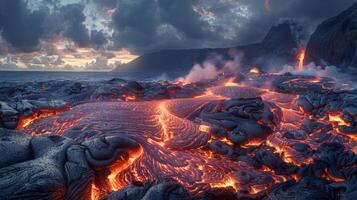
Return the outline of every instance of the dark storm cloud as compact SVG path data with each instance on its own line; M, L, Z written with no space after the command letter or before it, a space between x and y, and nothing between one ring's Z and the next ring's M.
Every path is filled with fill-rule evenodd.
M45 11L37 11L31 12L26 8L26 4L20 0L2 0L0 3L0 30L2 37L6 40L16 49L23 51L30 51L34 49L37 45L44 32L42 24L46 15Z
M355 0L345 0L341 1L333 0L292 0L288 1L284 0L120 0L118 3L118 8L113 16L113 22L115 30L114 39L119 46L128 48L140 53L154 51L166 48L190 48L234 46L240 44L244 44L261 41L272 26L285 19L294 19L306 29L306 40L319 23L328 18L336 15L352 4ZM211 15L211 24L205 15ZM198 10L195 10L195 5Z
M148 0L126 1L124 0L119 2L120 5L115 12L112 19L117 32L115 33L115 37L118 43L122 45L126 45L143 46L147 45L155 39L156 30L159 23L159 18L157 15L157 6L154 0Z
M46 36L50 37L54 35L62 35L67 38L71 39L74 42L81 47L89 47L91 46L96 48L107 43L107 39L105 34L101 31L94 30L90 31L87 28L84 23L86 18L83 11L85 6L81 4L70 4L61 7L56 11L49 16L45 24L47 32Z
M53 12L49 12L49 10L45 5L34 11L31 11L23 0L2 0L0 3L0 31L2 38L10 44L16 51L33 51L38 49L39 40L49 40L56 35L61 35L74 41L78 46L85 47L93 46L97 48L98 47L105 44L107 41L106 35L101 31L93 30L90 32L84 24L86 18L83 12L84 5L80 4L71 4L58 7L59 5L57 1L46 1L47 5L51 4L56 7Z
M113 23L115 30L114 39L117 45L128 48L137 52L143 52L165 48L183 48L195 46L198 47L202 46L206 41L219 39L218 34L210 29L210 25L206 21L202 20L201 16L193 10L193 5L199 1L192 0L138 0L134 1L128 0L120 0L117 9L113 15Z
M90 36L91 40L91 44L97 47L99 47L107 43L107 39L105 33L104 35L103 31L92 30Z
M281 20L281 19L288 18L294 19L304 27L308 36L315 30L318 24L325 20L338 14L356 2L355 0L344 0L340 1L336 0L293 0L289 1L283 0L267 0L270 9L267 10L261 0L241 0L240 3L247 5L252 14L247 23L241 26L240 32L237 36L237 42L253 42L260 41L265 35L269 28Z
M93 0L94 2L98 4L103 6L104 7L111 8L115 8L117 5L117 1L119 0Z
M209 24L201 19L199 14L193 10L193 5L198 3L194 0L158 0L158 5L160 13L159 14L161 17L161 23L166 23L170 24L185 35L186 37L196 39L203 37L206 38L210 36L214 36L213 33L208 30Z
M0 0L0 22L1 38L18 51L36 51L40 40L49 43L59 35L63 36L75 42L76 45L83 47L92 47L97 49L113 42L114 46L107 47L117 49L126 48L137 53L153 52L162 49L196 48L209 47L224 47L261 41L271 27L282 19L293 18L306 28L308 35L324 20L337 14L352 4L355 0L228 0L86 0L80 1L58 0L42 0L38 9L31 10L25 2L34 3L30 0ZM88 28L86 22L91 21L96 27L103 28L100 16L109 16L116 9L110 20L104 23L106 27L102 30ZM93 13L85 13L86 7L94 9ZM93 20L87 16L93 14ZM0 52L5 50L8 48L0 48ZM111 38L111 28L114 32ZM95 15L99 13L103 15Z
M82 47L88 46L90 42L90 39L89 32L83 23L85 19L85 17L83 13L84 6L79 4L70 4L60 8L58 13L54 14L55 19L56 17L57 24L53 24L53 29L58 33L63 33L64 36L71 39L77 44Z

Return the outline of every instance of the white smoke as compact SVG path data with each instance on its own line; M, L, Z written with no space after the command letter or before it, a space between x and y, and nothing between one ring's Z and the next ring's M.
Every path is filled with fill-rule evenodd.
M179 78L179 82L180 81L187 83L191 83L198 82L206 80L210 80L213 79L218 76L219 72L216 67L216 66L211 63L207 62L206 61L203 65L197 64L195 64L188 74L184 77Z
M213 57L212 57L201 64L195 64L190 71L185 77L181 77L177 80L179 81L187 83L192 83L210 80L216 79L220 74L231 74L233 75L239 72L239 66L240 66L243 55L242 53L235 50L231 50L230 49L229 54L232 59L230 60L224 60L222 56L217 55ZM222 67L220 67L216 66L218 65Z
M324 67L318 66L314 63L310 63L310 64L304 66L304 69L300 71L298 70L297 70L296 66L285 65L279 72L280 73L290 73L294 75L302 75L306 76L325 77L332 78L336 81L336 85L344 85L348 84L350 86L348 87L356 88L353 83L354 83L354 78L346 73L342 73L340 69L338 67L334 66L328 66Z
M162 73L162 74L154 78L153 77L153 81L166 81L170 80L170 79L166 73Z

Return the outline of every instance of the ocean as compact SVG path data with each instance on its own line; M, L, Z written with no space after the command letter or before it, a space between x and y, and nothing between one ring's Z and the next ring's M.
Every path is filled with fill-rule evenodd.
M32 81L41 82L55 80L68 80L84 82L88 81L89 82L94 82L108 80L115 78L120 78L128 80L133 80L146 81L153 80L153 77L144 76L138 73L132 74L125 73L119 72L81 72L75 71L77 72L69 71L0 71L0 82L14 82L18 83L27 82L34 82Z

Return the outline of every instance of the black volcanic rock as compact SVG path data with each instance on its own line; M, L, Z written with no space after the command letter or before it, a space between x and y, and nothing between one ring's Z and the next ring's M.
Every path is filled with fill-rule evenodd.
M0 155L1 153L0 160L0 168L1 168L17 163L32 159L32 157L30 149L30 136L28 136L24 133L16 131L0 128Z
M296 183L292 181L285 182L277 185L273 188L271 190L267 196L262 199L267 200L282 199L289 200L308 200L316 199L331 200L336 199L335 194L332 188L328 184L328 182L322 179L311 177L307 177Z
M331 65L338 66L343 68L350 67L357 68L357 48L356 50L357 42L357 2L348 9L340 14L325 21L319 25L317 29L312 35L309 42L308 42L306 54L308 62L313 61L317 64L323 66L327 65Z
M162 181L158 181L146 183L142 183L138 182L128 186L116 192L114 192L103 198L103 200L161 200L193 200L185 189L178 183L174 181L170 180L164 180Z
M284 64L295 62L295 53L298 46L298 42L292 29L292 22L285 22L271 28L266 37L259 43L233 47L227 48L216 48L194 49L172 50L162 50L157 52L145 54L125 65L114 70L117 71L124 69L148 73L152 75L159 75L166 72L169 76L174 77L181 76L185 74L192 68L194 64L201 63L217 55L223 56L224 60L233 60L237 53L240 52L244 54L242 62L243 66L259 66L265 68L272 67L279 63ZM215 65L219 66L224 64L219 62Z

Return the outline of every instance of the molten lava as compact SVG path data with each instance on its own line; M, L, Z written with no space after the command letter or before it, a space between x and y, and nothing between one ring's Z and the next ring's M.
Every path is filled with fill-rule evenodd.
M329 121L338 124L336 125L344 126L348 126L349 124L343 120L341 116L338 114L329 114L328 119Z
M234 80L234 78L231 78L227 80L228 81L224 83L224 86L228 87L232 87L239 86L239 83L236 83Z
M305 50L306 49L302 49L298 54L297 60L298 59L297 69L298 71L302 71L304 68L305 51Z
M206 125L200 125L199 128L200 131L203 132L208 132L206 133L210 132L210 126Z
M111 189L111 191L116 191L122 188L125 185L122 185L118 182L117 181L116 176L121 172L132 164L133 164L135 160L139 158L143 154L143 150L141 147L140 150L136 152L132 153L127 162L123 163L119 163L119 165L114 165L110 167L111 174L106 178L108 178Z
M92 182L91 189L91 200L96 200L100 199L100 191L98 187L93 183Z
M249 72L253 74L259 74L260 72L260 70L256 67L252 67L254 68L251 68Z
M22 129L34 123L38 120L52 116L61 114L62 113L69 110L68 106L67 108L61 109L40 109L35 111L31 114L29 116L21 115L20 118L17 128L18 129Z
M298 95L275 92L266 88L259 88L235 82L233 78L224 83L207 89L205 94L190 98L148 101L140 101L118 102L102 102L82 104L74 107L69 111L58 115L39 120L25 120L19 126L29 133L39 135L48 133L62 135L74 130L81 133L89 133L97 135L122 135L136 141L140 146L140 150L129 152L127 159L120 159L108 166L109 174L106 178L107 185L92 184L91 199L100 199L104 194L126 187L135 181L145 182L167 178L171 178L180 183L192 194L198 195L213 188L231 187L237 191L252 194L256 194L269 188L274 184L291 179L301 179L295 172L289 175L283 175L275 172L272 166L253 166L248 163L231 159L206 147L214 142L229 153L229 148L240 148L244 151L251 150L246 154L255 156L256 152L251 151L263 145L274 150L270 151L287 164L295 166L312 163L312 156L303 151L317 148L319 143L301 133L301 128L306 121L313 120L347 126L350 125L342 119L340 115L330 114L327 119L316 119L302 110L297 104ZM211 109L215 110L228 105L223 105L222 100L235 99L249 100L260 96L264 101L260 106L259 101L252 104L243 105L237 104L231 106L243 108L236 115L243 116L239 126L244 126L244 122L251 123L247 118L257 116L267 107L272 115L266 117L273 120L269 124L271 131L267 137L262 139L251 139L239 144L232 142L231 138L224 136L219 137L214 134L215 127L210 123L196 119L201 110L214 103L218 103ZM333 141L341 137L351 146L355 146L355 142L340 134L335 130L327 130L331 136L327 141ZM284 83L292 84L303 82L311 84L319 84L313 79L290 79ZM303 70L303 61L304 57L303 52L299 57L299 70ZM266 123L260 118L256 118L258 125ZM249 72L259 75L259 70L253 69ZM220 118L222 113L215 113L216 121ZM233 137L238 136L244 132L240 130ZM321 129L316 129L311 135L315 134ZM38 119L45 115L36 115ZM330 175L325 174L330 179L334 179ZM221 123L229 123L223 119ZM274 121L275 117L281 120ZM226 129L230 133L234 131Z
M123 97L125 101L132 101L136 100L136 96L135 95L125 94L124 93Z

